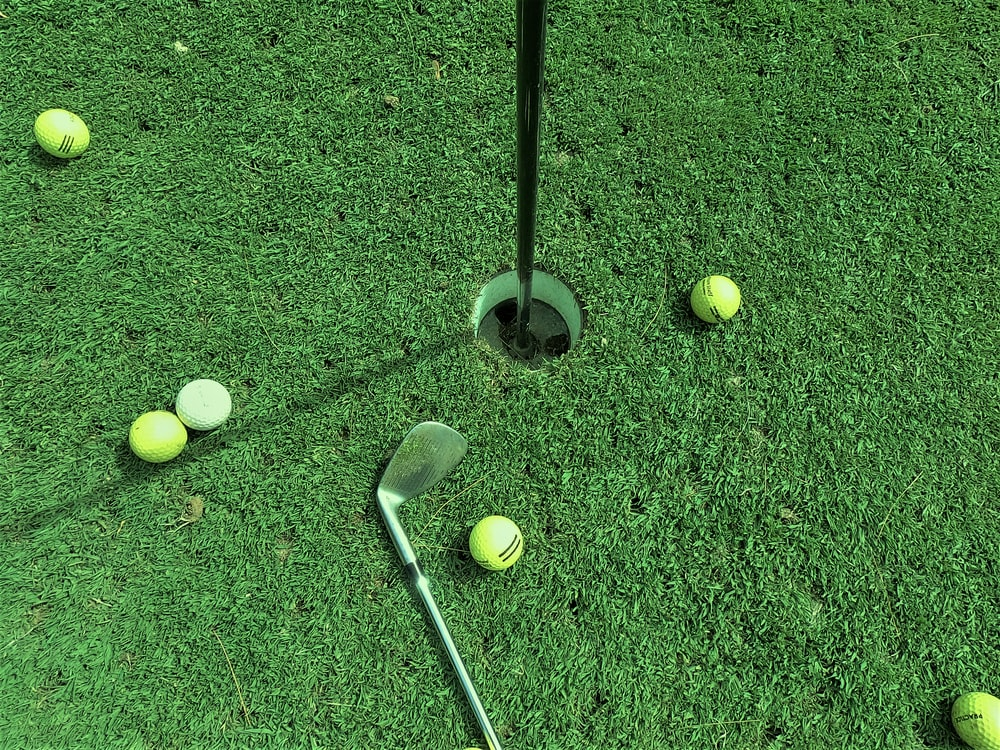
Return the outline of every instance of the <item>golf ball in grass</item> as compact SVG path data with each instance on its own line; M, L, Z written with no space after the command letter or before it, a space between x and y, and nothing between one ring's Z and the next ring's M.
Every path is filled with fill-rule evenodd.
M229 417L232 409L231 397L228 391L222 384L210 379L200 379L188 383L179 393L176 400L176 411L182 422L193 429L203 431L215 429L222 425Z
M714 275L702 279L693 289L690 300L693 311L701 320L710 323L721 323L733 317L738 310L741 302L741 294L737 285L729 277Z
M967 743L977 750L1000 750L1000 700L989 693L975 692L963 695L955 701L952 711L952 722L959 736Z
M71 158L81 155L90 144L90 132L83 120L73 113L62 109L49 109L39 114L34 124L34 135L41 148L53 156L64 158Z
M187 430L175 414L164 411L154 411L143 414L132 424L129 434L129 445L136 456L145 461L153 463L162 463L175 458L183 449L187 441Z
M498 571L511 567L522 555L524 548L523 538L520 530L516 524L506 517L493 515L479 521L473 529L469 543L471 553L476 562L486 569Z

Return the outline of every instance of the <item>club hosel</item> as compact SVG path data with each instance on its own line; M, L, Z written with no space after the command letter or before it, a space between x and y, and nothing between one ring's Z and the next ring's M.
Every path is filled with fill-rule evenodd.
M402 562L405 567L416 564L417 560L415 552L397 516L383 503L379 501L379 507L393 543Z

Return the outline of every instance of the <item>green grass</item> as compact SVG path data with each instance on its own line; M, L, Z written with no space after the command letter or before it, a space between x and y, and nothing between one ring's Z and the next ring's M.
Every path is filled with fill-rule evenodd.
M0 571L0 747L463 748L483 741L375 511L373 490L384 463L408 429L425 418L447 422L469 438L469 456L447 481L403 510L433 588L507 748L957 749L948 707L964 691L1000 692L998 562L998 236L1000 89L997 4L989 2L551 1L537 260L577 290L589 313L580 346L543 372L529 372L474 342L469 318L479 289L514 257L514 4L444 0L264 4L173 0L163 4L15 2L1 8L0 216L0 362L0 528L7 558ZM143 411L170 407L178 389L196 376L219 379L234 392L234 419L163 466L143 465L127 451L127 426ZM491 512L511 516L524 528L528 551L512 571L487 575L461 549L474 522ZM30 134L34 116L50 106L74 110L91 125L91 150L66 164L43 155ZM729 274L744 290L741 314L719 328L696 323L685 296L707 273ZM193 496L206 504L201 521L179 522Z

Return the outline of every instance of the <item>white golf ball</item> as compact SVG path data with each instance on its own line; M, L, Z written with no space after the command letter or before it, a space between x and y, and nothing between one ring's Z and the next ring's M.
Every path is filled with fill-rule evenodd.
M231 396L228 391L222 384L210 379L200 379L188 383L179 393L176 400L176 412L181 421L190 428L201 431L212 430L222 425L229 418L232 408Z

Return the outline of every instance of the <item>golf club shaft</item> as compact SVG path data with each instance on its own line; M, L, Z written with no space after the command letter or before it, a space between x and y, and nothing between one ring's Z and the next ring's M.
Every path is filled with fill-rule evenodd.
M413 582L435 626L448 654L463 689L487 741L490 750L502 750L500 741L488 717L469 674L459 653L441 613L431 593L428 580L422 572L418 563L414 562L406 567L411 573Z
M517 176L518 196L517 219L517 265L519 284L517 311L516 347L523 352L530 348L529 333L533 275L538 184L540 119L545 49L545 20L547 0L517 0L516 8L517 106Z
M380 499L378 506L390 536L404 566L408 568L417 563L416 555L406 533L401 524L395 511L391 510Z

